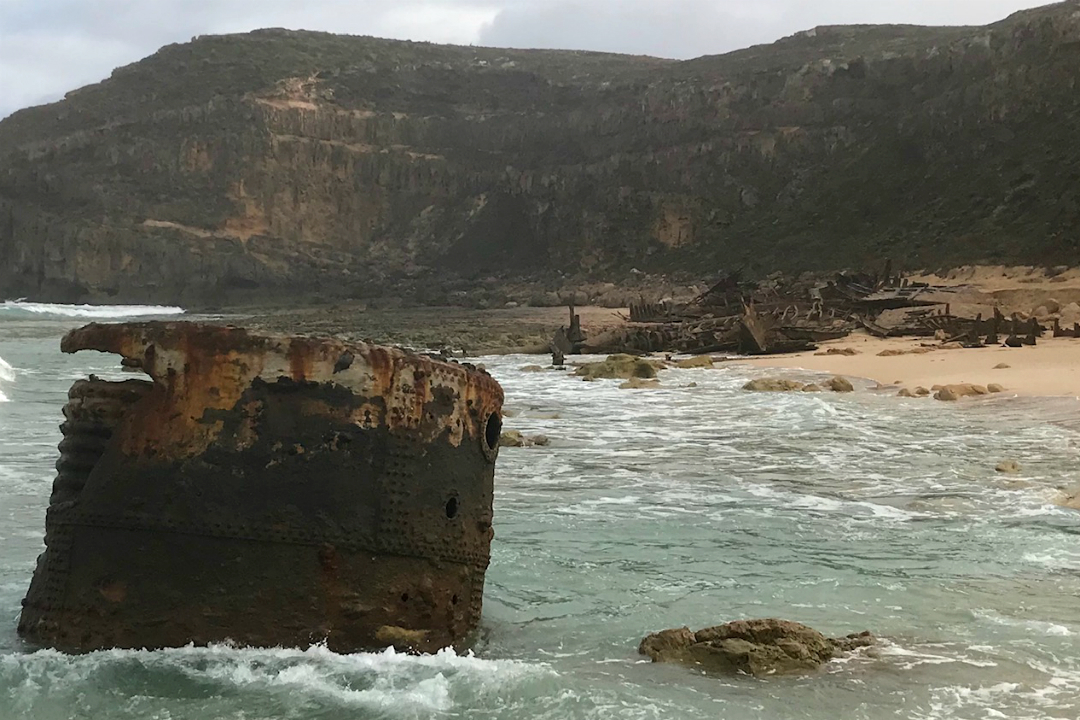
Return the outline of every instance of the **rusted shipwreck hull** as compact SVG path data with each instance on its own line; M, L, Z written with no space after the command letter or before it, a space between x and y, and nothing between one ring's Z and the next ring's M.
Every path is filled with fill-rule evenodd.
M346 651L392 645L424 652L462 643L479 620L491 539L493 474L501 425L502 388L483 371L393 349L326 339L255 335L242 329L183 323L89 324L66 335L63 352L89 349L120 354L126 366L143 368L153 381L107 382L93 377L75 383L65 408L61 457L46 522L46 551L41 555L20 617L19 632L30 641L72 652L113 647L153 648L226 641L259 646L302 646L325 641L332 649Z

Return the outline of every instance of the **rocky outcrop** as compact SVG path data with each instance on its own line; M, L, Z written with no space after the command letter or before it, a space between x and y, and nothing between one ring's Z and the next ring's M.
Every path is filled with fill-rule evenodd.
M1075 70L1080 58L1080 14L1074 1L1022 13L983 28L824 27L757 48L682 62L594 53L456 47L279 30L206 37L171 46L51 105L21 110L0 123L0 295L59 300L214 302L258 295L315 299L400 293L419 301L444 303L495 274L553 277L556 271L621 278L627 270L701 272L742 265L752 272L868 265L885 253L919 266L981 260L1061 264L1077 257L1080 187L1071 178L1080 164L1080 102Z
M759 675L801 673L816 670L835 657L874 644L875 639L868 631L832 640L814 629L796 622L774 619L737 621L693 632L685 627L647 635L640 643L639 652L656 662L676 662L696 667L708 673L740 673Z

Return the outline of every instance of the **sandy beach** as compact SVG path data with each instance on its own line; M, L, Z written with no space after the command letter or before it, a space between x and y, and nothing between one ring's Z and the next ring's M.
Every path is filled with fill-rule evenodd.
M948 348L939 350L930 338L876 338L860 332L838 341L823 343L817 351L745 360L750 365L782 369L801 369L870 379L885 385L899 381L899 387L911 388L964 383L983 385L994 383L1002 385L1009 394L1024 396L1063 396L1080 398L1080 340L1069 338L1044 338L1034 347L1010 348L997 346L977 349ZM821 354L850 348L856 355ZM882 351L906 351L901 355L880 356ZM997 368L1003 364L1010 367Z

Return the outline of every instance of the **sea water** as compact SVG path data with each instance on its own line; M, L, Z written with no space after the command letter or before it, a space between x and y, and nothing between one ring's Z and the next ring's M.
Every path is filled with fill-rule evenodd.
M1080 483L1076 401L997 398L957 403L897 399L860 384L852 394L756 394L740 390L747 379L765 373L729 362L715 369L664 370L661 389L619 390L617 381L583 382L567 373L521 371L536 359L514 356L482 359L507 392L505 427L552 438L550 447L502 448L496 471L495 531L481 630L471 653L414 657L394 652L335 654L322 647L257 649L223 645L162 651L110 650L74 656L28 647L14 634L19 608L39 554L66 390L79 376L116 372L117 358L92 352L62 355L58 338L87 316L55 305L50 313L0 309L0 498L0 719L347 720L374 718L1080 718L1080 513L1054 505L1059 487ZM774 616L801 621L832 635L870 629L882 639L876 648L829 664L822 672L802 677L707 677L683 667L650 664L635 653L640 638L650 631L686 625L695 628L737 619ZM1020 476L999 475L993 466L1008 457L1025 467ZM157 314L173 310L127 308L123 312Z

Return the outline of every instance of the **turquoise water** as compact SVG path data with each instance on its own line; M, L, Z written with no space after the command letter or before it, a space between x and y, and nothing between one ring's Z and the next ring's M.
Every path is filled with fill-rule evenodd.
M82 319L0 311L0 468L0 719L95 718L183 720L429 718L1078 718L1080 709L1080 514L1053 505L1057 486L1080 484L1080 435L1054 420L1077 418L1076 402L1007 398L952 404L885 397L863 387L852 395L750 394L739 387L758 371L732 364L714 370L664 370L661 390L623 391L612 381L585 383L564 374L520 372L536 358L506 357L483 360L507 390L507 428L550 436L550 448L503 448L497 465L494 545L482 629L472 655L335 654L323 649L189 648L156 652L114 650L73 657L27 647L15 635L16 619L41 543L65 392L75 378L115 371L115 358L95 353L60 355L57 341ZM869 629L883 638L880 647L800 678L706 678L684 668L643 663L635 649L642 634L665 627L710 625L738 618L769 616L803 621L831 635ZM1021 476L1001 476L992 469L1003 458L1016 458L1026 469Z

